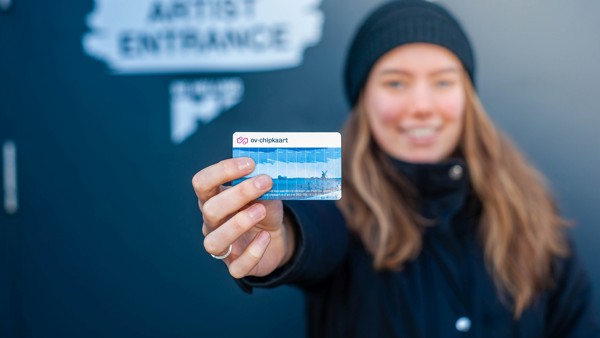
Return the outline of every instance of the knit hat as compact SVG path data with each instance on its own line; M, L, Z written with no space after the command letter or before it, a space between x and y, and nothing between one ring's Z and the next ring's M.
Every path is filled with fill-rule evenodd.
M366 81L371 69L378 59L386 53L396 47L409 43L422 42L435 44L446 48L456 55L461 62L474 84L475 64L473 52L469 40L457 20L445 9L439 5L423 0L396 0L387 3L372 12L361 25L353 40L347 55L344 78L347 98L352 108L357 102L359 94Z

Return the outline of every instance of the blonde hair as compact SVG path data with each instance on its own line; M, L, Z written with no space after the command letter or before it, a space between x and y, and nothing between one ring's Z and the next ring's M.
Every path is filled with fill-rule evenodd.
M463 133L457 150L467 162L471 184L482 206L482 213L477 232L478 238L483 247L487 268L494 280L501 300L507 293L512 299L512 308L515 318L519 317L525 309L543 289L551 286L551 263L554 258L569 255L568 245L563 233L568 223L560 215L543 177L524 157L505 135L496 128L484 110L466 73L464 78L466 102ZM423 229L432 222L419 215L417 207L418 194L408 181L391 166L385 155L373 139L366 114L361 99L344 127L343 161L344 181L344 196L338 203L350 229L360 237L365 247L374 256L374 269L400 270L407 261L417 258L421 250Z

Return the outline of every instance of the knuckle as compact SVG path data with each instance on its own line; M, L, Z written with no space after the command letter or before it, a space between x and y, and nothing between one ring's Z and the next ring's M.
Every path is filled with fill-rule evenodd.
M253 225L253 224L246 219L245 215L246 214L241 212L236 215L236 216L232 218L232 224L237 231L238 232L243 232Z
M208 181L205 176L203 170L194 175L192 179L192 185L196 191L200 192L204 192L210 189Z
M212 239L211 237L206 237L203 242L204 247L207 252L213 254L217 254L217 249L216 244Z
M218 220L218 213L214 205L213 206L214 203L209 200L205 202L203 207L201 211L206 223L213 223Z
M239 279L245 277L245 273L240 269L239 264L231 263L228 268L230 275L236 279Z
M200 172L195 173L192 178L191 182L193 187L196 188L197 188L200 179L199 175L200 176L202 171L198 171Z
M245 230L245 226L244 226L243 222L240 221L239 212L236 216L231 219L231 224L233 227L235 232L238 233L239 233Z
M248 180L239 185L240 189L239 193L241 197L245 200L247 200L254 199L256 194L256 190L253 184Z
M227 177L231 177L235 175L237 171L234 166L231 160L223 160L219 162L219 166L220 166L222 171Z
M262 250L258 247L255 245L251 245L249 248L247 253L251 258L253 262L257 262L261 259L262 255Z

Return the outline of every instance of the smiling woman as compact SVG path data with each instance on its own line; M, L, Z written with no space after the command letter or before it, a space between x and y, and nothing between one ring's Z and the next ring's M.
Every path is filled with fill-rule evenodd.
M345 139L346 198L339 203L349 228L360 235L368 251L373 254L375 269L402 269L407 262L418 257L422 250L423 228L436 223L428 212L419 211L427 193L421 189L437 191L435 177L423 176L415 183L413 175L460 161L449 169L450 176L459 181L465 169L470 169L469 185L475 192L472 202L479 210L472 215L481 218L477 231L485 251L488 268L492 270L499 294L507 292L512 296L512 308L515 318L520 317L542 285L549 285L552 259L569 255L568 245L562 233L567 223L557 213L554 203L540 175L490 121L478 100L469 77L458 58L446 48L428 43L407 43L384 54L374 65L346 127L345 134L357 136Z
M389 154L401 160L418 163L434 163L448 158L457 146L462 130L465 102L464 82L461 62L455 55L445 48L431 44L416 43L398 47L386 54L374 65L358 105L367 112L368 122L379 147Z
M589 280L576 254L566 228L568 224L561 216L543 178L489 118L479 100L474 86L475 64L470 42L457 20L440 5L420 0L396 0L382 5L365 20L354 37L348 53L345 70L345 89L352 109L343 132L343 197L336 205L323 203L255 202L272 187L273 181L260 175L224 191L220 184L251 173L255 164L244 158L230 159L201 170L193 180L204 219L205 249L213 255L224 254L230 244L234 249L224 262L244 290L290 284L303 288L308 299L310 337L463 337L466 331L473 337L600 337L600 331Z

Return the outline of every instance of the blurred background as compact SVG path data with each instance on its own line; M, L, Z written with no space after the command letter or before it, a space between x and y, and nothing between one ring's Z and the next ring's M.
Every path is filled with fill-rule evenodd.
M303 294L290 286L244 294L229 276L224 265L208 256L202 247L201 218L190 180L199 169L231 156L231 134L236 131L338 131L348 112L341 85L341 72L348 41L363 17L381 1L349 0L86 0L76 1L0 0L0 132L2 183L0 222L0 337L235 337L305 337ZM557 0L440 0L461 20L474 45L477 58L477 86L483 102L495 122L508 133L548 179L565 215L576 222L572 234L595 287L595 303L600 305L599 203L600 182L597 131L600 121L598 80L600 76L599 1L592 0L561 1Z

